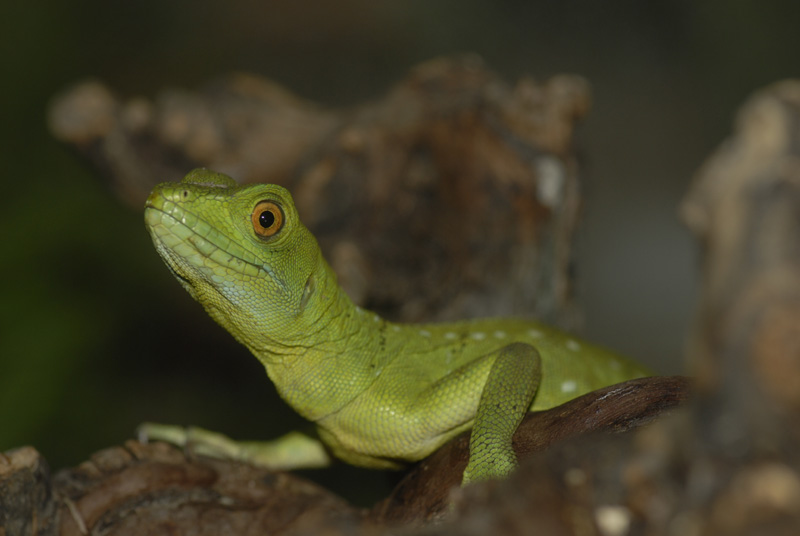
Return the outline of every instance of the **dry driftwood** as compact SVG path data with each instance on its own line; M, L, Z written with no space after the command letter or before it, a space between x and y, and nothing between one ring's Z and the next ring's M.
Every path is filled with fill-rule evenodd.
M138 97L124 101L96 81L78 85L54 100L50 115L51 132L85 156L110 183L121 198L138 211L154 183L179 179L194 167L209 167L245 182L274 182L290 188L305 223L314 232L347 293L359 304L395 320L414 321L517 314L538 316L563 327L572 327L571 243L578 215L579 196L573 134L576 122L589 110L588 84L576 76L558 76L540 84L525 78L512 87L487 70L475 57L432 61L418 67L378 101L346 110L328 110L295 97L272 82L246 74L227 77L198 92L164 91L153 101Z
M734 135L705 163L682 207L683 217L704 244L703 274L704 282L694 347L690 353L700 395L687 424L690 437L682 446L682 456L687 462L684 510L678 519L691 519L698 534L797 534L800 520L800 368L800 80L775 84L757 93L740 109Z
M415 467L404 479L390 497L368 512L354 508L324 489L290 473L274 472L235 462L194 457L163 443L145 445L134 441L97 453L77 468L61 471L50 481L45 461L30 447L9 454L5 468L0 464L0 521L9 533L68 536L86 534L122 536L130 535L225 534L237 535L276 534L379 534L389 527L441 520L448 514L468 456L468 434L463 434ZM580 437L592 432L621 433L649 422L687 397L687 381L679 378L644 378L593 392L552 410L529 414L514 437L514 447L521 460L570 438Z
M688 380L680 377L654 377L633 380L596 391L549 410L528 414L514 436L513 445L519 459L523 462L534 454L563 443L568 440L601 433L607 434L627 432L650 422L657 417L665 414L687 399L689 388ZM395 525L437 520L446 516L468 460L469 434L462 434L414 467L395 488L390 497L375 506L370 516L381 524Z

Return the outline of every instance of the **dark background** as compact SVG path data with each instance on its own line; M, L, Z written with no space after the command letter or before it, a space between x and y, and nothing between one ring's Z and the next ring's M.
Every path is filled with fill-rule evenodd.
M125 96L149 96L168 85L192 89L222 74L240 69L272 78L302 96L328 106L349 106L378 97L417 63L441 55L475 52L510 82L525 74L540 79L561 72L583 74L593 85L594 108L580 132L584 160L587 209L579 239L578 280L585 316L585 337L635 357L665 374L683 371L683 350L691 322L698 271L698 247L676 216L678 204L699 164L730 130L736 109L756 88L798 74L800 5L796 0L764 2L738 0L520 1L458 0L423 1L317 0L286 2L186 0L72 1L49 0L0 6L0 54L2 58L2 187L0 219L0 450L31 443L57 468L78 463L93 451L128 439L142 420L199 424L242 438L268 438L301 423L278 400L260 365L202 313L162 266L143 227L142 216L117 202L89 169L48 135L45 114L51 97L75 81L95 76ZM201 350L188 345L197 330L212 333Z

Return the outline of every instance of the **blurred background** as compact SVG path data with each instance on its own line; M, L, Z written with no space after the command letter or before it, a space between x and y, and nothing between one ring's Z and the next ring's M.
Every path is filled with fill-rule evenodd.
M418 63L442 55L476 52L509 82L527 74L540 80L556 73L580 73L592 83L594 106L580 133L584 170L586 210L578 246L579 301L584 305L585 337L632 356L662 373L681 373L698 276L698 246L677 218L677 206L699 164L729 132L737 107L758 87L799 74L800 4L794 0L613 1L359 0L278 2L189 0L124 2L92 0L68 2L46 0L0 6L0 54L2 58L2 195L0 199L0 451L27 443L36 446L55 469L79 463L96 450L128 440L142 420L202 425L241 438L269 438L302 424L278 399L260 364L209 319L163 268L143 227L142 215L119 204L85 165L51 138L46 129L46 109L52 96L76 81L97 77L125 97L154 95L165 86L192 89L226 72L246 71L269 77L303 97L331 107L345 107L377 98ZM386 476L342 468L315 477L359 500L342 482L355 474L382 485ZM202 349L187 344L197 331L206 332Z

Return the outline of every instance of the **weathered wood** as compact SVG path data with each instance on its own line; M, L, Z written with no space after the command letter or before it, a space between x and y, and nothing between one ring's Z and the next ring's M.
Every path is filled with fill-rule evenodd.
M627 432L650 422L658 416L664 415L687 399L689 391L689 380L679 377L655 377L633 380L590 393L552 409L528 414L513 437L513 445L519 460L524 461L536 453L588 434L613 434ZM468 460L469 433L455 439L418 464L395 489L391 496L373 509L372 517L382 524L396 525L441 519L449 512L453 491L458 488Z
M98 452L78 467L60 472L50 481L43 459L30 448L26 463L12 463L13 469L0 473L0 517L10 535L50 534L64 536L87 534L115 536L136 535L225 534L326 534L381 533L388 527L446 519L467 460L468 434L464 434L415 467L389 498L377 505L369 516L316 485L291 473L274 472L235 462L198 457L162 443L144 445L134 441ZM558 408L528 415L514 437L514 447L521 459L589 433L620 433L636 428L671 410L687 396L687 381L680 378L644 378L585 395ZM20 480L28 483L18 491L8 491ZM478 489L492 489L496 483Z
M58 534L53 522L56 504L53 498L48 464L33 447L23 447L0 454L0 536L46 536Z
M694 344L690 355L697 380L698 398L688 423L690 435L681 456L687 461L684 509L674 515L693 520L696 534L797 534L800 518L800 81L785 81L757 92L739 111L735 132L704 165L682 207L685 220L702 241L704 283Z
M162 443L146 445L130 440L124 447L115 447L96 453L89 461L74 469L60 472L53 480L54 495L58 505L57 520L58 534L64 536L87 534L125 535L230 534L234 535L297 534L314 527L338 527L343 530L361 525L362 514L323 489L299 477L226 461L189 459L179 450Z

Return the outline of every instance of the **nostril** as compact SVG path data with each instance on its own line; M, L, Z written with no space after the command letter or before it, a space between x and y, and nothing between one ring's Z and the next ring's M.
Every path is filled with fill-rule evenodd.
M158 199L159 193L155 188L148 196L145 203L145 207L154 207Z

